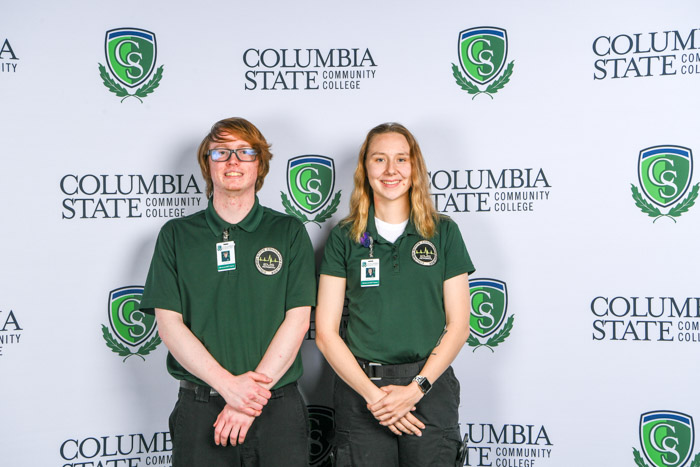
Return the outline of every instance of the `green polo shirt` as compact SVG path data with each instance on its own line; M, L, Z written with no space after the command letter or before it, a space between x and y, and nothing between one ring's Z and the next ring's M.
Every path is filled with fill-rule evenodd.
M390 364L413 362L426 358L434 348L446 324L443 297L443 283L452 277L475 270L457 225L448 216L441 216L432 239L423 239L410 220L403 234L392 244L378 235L374 220L374 208L370 207L367 231L374 240L373 255L380 260L380 285L376 287L360 287L361 260L369 258L369 249L349 238L350 224L335 226L326 244L320 273L345 278L349 313L346 339L348 347L355 356L379 363Z
M246 217L236 225L229 224L220 218L210 200L207 209L183 218L171 220L164 225L159 234L140 306L145 311L161 308L181 313L185 324L224 368L236 375L255 370L285 317L286 311L295 307L315 305L316 282L314 252L308 235L301 221L259 205L257 197L254 206ZM217 244L223 240L223 232L228 229L230 240L235 242L235 270L217 271ZM201 383L199 379L187 372L169 352L167 359L168 371L176 378ZM303 374L301 358L298 354L293 364L275 387L280 387L296 380Z

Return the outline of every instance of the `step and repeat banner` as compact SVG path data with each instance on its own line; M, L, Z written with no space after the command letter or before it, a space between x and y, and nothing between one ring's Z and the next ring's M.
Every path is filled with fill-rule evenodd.
M536 2L299 2L29 1L4 4L0 18L0 175L3 210L0 281L0 466L170 466L172 446L167 423L179 386L165 371L165 350L153 318L136 312L158 231L167 220L188 215L206 207L205 186L196 161L196 148L214 121L237 115L254 122L272 144L271 170L259 195L262 204L302 219L320 260L329 230L347 214L357 153L369 128L386 121L400 121L415 134L426 157L435 207L456 220L478 270L471 276L471 335L453 365L461 384L460 429L469 441L464 466L526 467L629 466L667 467L700 466L699 432L700 290L698 282L699 178L694 166L700 151L700 4L696 1ZM332 466L328 439L334 425L329 369L315 345L314 319L301 350L306 371L300 383L311 415L311 467Z

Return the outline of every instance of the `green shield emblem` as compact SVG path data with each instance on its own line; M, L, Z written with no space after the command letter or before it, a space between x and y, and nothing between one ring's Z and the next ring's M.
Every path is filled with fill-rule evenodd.
M640 418L640 439L643 452L647 460L655 467L684 467L691 456L694 443L694 427L692 417L679 412L667 411L655 411L642 414Z
M482 338L486 337L492 334L501 327L506 315L507 307L507 291L505 282L494 279L476 279L470 282L470 293L471 307L470 326L471 332Z
M110 292L108 307L109 321L114 334L123 342L131 346L135 346L140 344L150 337L156 327L156 320L154 315L147 314L137 309L139 305L143 292L143 287L137 286L130 286L117 289Z
M462 68L469 78L480 84L484 84L495 78L501 71L506 61L507 53L507 35L504 29L493 27L476 27L459 32L458 52Z
M288 160L287 179L288 188L294 202L298 207L307 213L312 214L324 207L329 200L334 187L334 161L330 158L318 155L303 155Z
M156 63L156 41L155 34L146 30L131 28L120 28L106 31L105 47L106 60L111 71L118 81L127 86L133 88L139 86L151 75Z
M640 184L645 195L653 202L662 207L666 207L678 201L686 192L691 183L693 165L692 160L692 152L689 148L667 145L647 148L640 151L638 166L638 173Z

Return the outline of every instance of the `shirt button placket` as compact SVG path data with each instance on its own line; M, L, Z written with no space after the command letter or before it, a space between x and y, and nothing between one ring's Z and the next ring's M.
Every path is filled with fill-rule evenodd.
M398 250L396 246L392 246L392 250L393 268L394 272L398 273L400 271L399 264L398 254Z
M236 272L240 267L240 257L239 253L240 249L240 246L237 233L238 233L238 229L237 225L231 225L229 229L230 233L231 240L235 243L234 249L235 255L236 269L228 271L229 276L233 281L237 277Z

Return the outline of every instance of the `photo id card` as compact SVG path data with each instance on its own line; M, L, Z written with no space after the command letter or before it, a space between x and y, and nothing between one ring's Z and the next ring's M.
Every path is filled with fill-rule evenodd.
M361 287L372 287L379 286L380 280L379 273L380 275L380 263L378 258L362 259L361 262Z
M232 270L236 270L235 253L235 241L229 241L227 242L221 242L216 244L217 265L217 269L219 272L223 271Z

